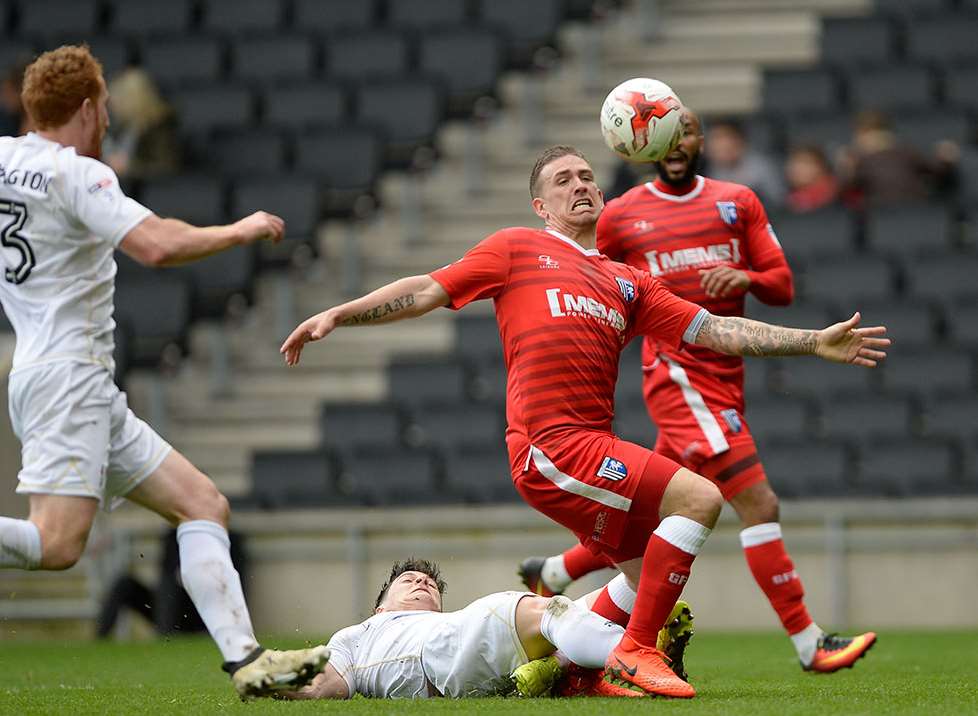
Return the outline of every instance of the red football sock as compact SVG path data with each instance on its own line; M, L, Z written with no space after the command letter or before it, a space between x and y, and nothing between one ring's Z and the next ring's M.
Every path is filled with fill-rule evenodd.
M678 516L670 516L663 520L650 538L645 552L633 615L626 629L626 635L640 645L655 647L658 633L682 592L689 575L696 554L711 530L690 519Z
M609 593L608 587L606 585L601 591L591 608L592 611L605 618L625 628L628 626L631 616L630 614L622 609L614 602Z
M789 635L800 632L810 625L813 621L804 603L804 591L802 583L786 550L778 523L766 523L748 528L741 532L741 540L748 565L755 579L773 607Z
M607 558L593 553L581 544L577 544L564 552L563 557L564 567L572 580L576 580L592 572L610 566Z

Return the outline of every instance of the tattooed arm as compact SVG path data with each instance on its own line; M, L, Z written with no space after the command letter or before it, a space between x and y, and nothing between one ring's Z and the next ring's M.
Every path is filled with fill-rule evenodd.
M280 350L289 365L297 365L303 347L307 342L320 340L339 326L356 326L381 324L420 316L436 308L449 304L449 297L442 286L427 274L399 279L362 297L314 315L299 325L285 341Z
M724 354L750 356L787 356L816 355L830 361L873 367L885 357L885 349L891 341L882 337L886 331L884 326L857 328L861 316L857 312L849 320L838 323L821 330L807 330L776 326L744 318L707 315L693 342Z

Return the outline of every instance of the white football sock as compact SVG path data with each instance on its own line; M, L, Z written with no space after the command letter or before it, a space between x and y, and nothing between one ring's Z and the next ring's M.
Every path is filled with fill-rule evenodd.
M546 586L553 592L561 592L567 588L573 580L568 573L565 567L562 554L556 556L548 557L545 561L541 571L541 577Z
M180 524L177 529L182 581L185 588L226 661L232 662L242 660L258 646L244 598L239 575L232 563L229 550L230 542L226 529L217 523L206 520L197 520Z
M620 573L607 584L608 594L614 604L621 610L627 614L632 613L637 595L636 591L631 588L626 577L623 573Z
M541 634L573 663L586 668L599 668L603 666L609 654L620 641L624 633L624 628L578 605L565 597L559 596L552 598L541 620Z
M806 666L810 665L816 652L818 639L822 636L823 632L817 624L813 622L809 626L797 633L790 635L790 639L795 647L800 661Z
M28 520L14 519L0 516L0 568L10 568L32 570L39 568L42 557L41 539L38 528Z

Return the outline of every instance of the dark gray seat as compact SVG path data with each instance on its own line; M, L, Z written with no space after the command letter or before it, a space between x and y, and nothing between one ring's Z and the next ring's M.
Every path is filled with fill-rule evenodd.
M847 145L852 138L852 118L848 112L822 112L804 113L787 119L787 135L791 144L815 144L831 154L838 149Z
M559 24L563 18L563 9L561 0L536 0L532 3L521 0L479 0L477 7L477 14L482 24L500 29L507 40L509 62L515 66L525 66L529 64L534 53L538 48L553 42Z
M900 396L886 396L868 393L844 395L835 395L819 401L821 433L832 440L863 442L875 436L909 437L915 425L916 413L910 400Z
M938 341L940 337L940 323L932 307L925 302L917 300L894 300L878 302L861 302L859 308L862 318L862 326L885 325L887 328L887 336L894 340L899 346L922 345Z
M405 427L402 412L395 404L388 402L367 403L347 402L329 402L322 405L320 420L321 435L323 444L338 447L364 445L373 445L395 447L401 444Z
M284 4L265 0L203 0L202 5L203 25L205 29L233 34L252 31L269 31L277 29L281 23Z
M265 175L260 178L243 180L237 183L233 190L231 199L232 215L236 218L249 214L257 210L264 210L279 216L286 221L286 238L277 244L262 242L259 248L260 262L264 265L281 265L290 263L298 250L316 252L313 234L320 217L320 199L316 181L303 177L289 174L277 175Z
M813 357L791 359L791 364L786 364L779 373L779 383L777 392L785 394L816 397L849 393L864 393L875 385L874 372L854 366L832 363Z
M280 133L267 128L220 132L216 133L205 145L208 166L213 166L224 175L230 177L245 175L276 174L286 170L286 138Z
M978 148L969 147L965 147L962 152L958 165L958 170L961 184L960 191L961 197L963 201L972 206L978 205Z
M925 108L934 105L936 98L936 86L934 77L930 70L920 66L907 65L870 69L861 69L850 74L848 80L850 105L855 109L871 109L889 111L902 111L908 107Z
M455 334L455 349L458 354L468 361L475 363L484 363L502 360L502 347L497 324L494 316L474 315L470 316L460 315L454 320Z
M181 269L190 276L193 286L192 315L194 319L207 318L223 318L233 302L243 302L246 306L252 302L255 276L256 276L258 246L249 245L222 252L198 261L187 264Z
M822 60L828 64L845 66L858 65L883 65L891 62L895 54L896 44L896 34L894 25L889 19L878 17L856 17L852 18L828 18L823 20L820 41Z
M465 446L448 452L445 457L445 487L448 492L458 496L466 502L479 503L509 502L518 503L523 501L513 484L507 452L503 444L480 446Z
M782 213L771 217L772 225L782 245L787 259L793 266L796 261L806 264L818 257L848 255L854 250L856 243L856 234L852 213L841 207L828 207L813 212L802 214Z
M343 454L341 486L355 496L363 504L374 506L437 504L451 502L457 499L441 488L440 467L434 454L426 451L402 449L362 448Z
M971 141L974 131L973 123L965 112L948 108L937 112L929 109L896 113L892 119L893 129L901 140L914 147L924 154L931 155L937 143L943 141L950 141L965 145Z
M885 387L889 390L900 392L914 392L921 395L944 392L974 393L975 387L973 362L970 354L948 348L935 348L930 346L918 349L905 346L898 350L891 350L881 368L881 372Z
M442 93L434 82L420 79L398 81L388 80L369 83L359 87L356 94L357 120L382 131L386 145L386 158L388 163L394 166L405 166L410 163L413 153L418 147L431 143L445 110ZM390 110L396 106L396 113Z
M773 395L753 398L746 405L746 422L758 445L764 446L780 440L805 437L811 434L812 430L811 408L807 400L794 396Z
M3 311L2 306L0 306L0 332L5 333L13 333L13 328Z
M347 0L294 0L293 15L293 26L298 31L321 33L325 32L362 30L371 27L376 21L378 4L377 0L358 0L354 2Z
M17 63L23 63L25 66L33 60L37 53L37 49L33 42L21 38L11 37L8 35L0 45L0 67L3 67L5 72L10 70Z
M232 75L243 81L270 84L283 81L290 82L302 81L313 75L316 68L316 52L312 40L302 35L263 35L238 38L231 44L231 59Z
M869 248L878 253L911 257L939 252L949 247L952 227L952 219L946 206L933 204L903 204L896 206L891 206L868 209L866 219L866 236Z
M978 295L976 280L978 273L978 256L970 254L945 254L918 260L906 271L912 295L948 302L958 298L972 298Z
M947 104L955 108L964 110L974 113L978 108L978 66L973 65L966 67L950 67L945 70L944 83L945 96Z
M801 328L821 328L831 323L831 313L822 304L800 301L796 301L787 306L773 306L762 304L751 296L745 309L746 317L777 325ZM751 362L750 365L761 367L764 363Z
M894 288L893 270L888 262L882 258L871 256L853 256L847 259L821 261L807 267L801 282L803 289L800 293L806 299L827 303L832 302L844 310L855 309L860 299L881 300L890 295Z
M466 399L468 376L464 366L460 361L436 357L405 357L395 359L389 364L388 373L391 399L405 404L418 405L422 403L447 402L462 402Z
M650 448L654 447L658 433L658 429L649 416L644 400L640 391L620 400L616 400L614 422L613 428L616 435L625 440Z
M414 444L437 446L444 449L449 449L461 445L481 445L502 446L505 420L505 407L500 403L447 403L439 401L425 404L413 411L410 420L409 437Z
M201 134L218 128L227 129L243 128L251 125L254 117L254 98L247 88L232 85L216 84L176 90L171 93L172 102L177 112L182 131L193 134Z
M955 344L973 351L978 350L978 305L969 303L953 307L948 314L947 325L950 336Z
M504 62L504 47L497 34L489 30L476 28L455 27L428 33L420 38L419 57L419 69L422 73L439 78L446 84L451 112L456 115L469 113L474 101L480 97L493 94L496 82Z
M813 69L811 70L769 70L764 73L762 93L762 104L766 111L782 114L796 114L823 110L827 107L837 106L841 99L838 78L828 69Z
M852 469L851 458L846 448L838 443L822 442L807 439L772 443L766 446L761 456L768 479L778 494L783 497L821 497L844 496L849 492Z
M387 20L389 25L417 30L449 25L460 25L466 21L468 9L467 3L457 0L398 0L388 4L388 11Z
M978 44L974 41L978 34L978 19L973 16L948 16L924 19L914 22L906 37L907 55L917 61L942 63L946 64L957 61L978 59Z
M177 218L201 226L223 223L226 217L225 204L225 189L223 184L217 177L195 174L189 174L168 178L150 180L146 181L140 194L141 202L160 216Z
M99 25L99 8L96 0L32 0L20 4L20 14L19 35L49 39L68 37L80 39L96 33Z
M854 485L854 493L884 496L904 496L921 493L938 494L950 492L960 465L960 461L951 446L941 441L918 439L876 440L860 451L859 468Z
M126 35L142 36L157 34L166 34L175 35L189 29L193 16L191 0L169 0L164 3L157 0L119 0L113 4L111 27L114 32Z
M174 36L155 37L144 41L140 48L141 64L154 80L165 86L179 87L196 82L215 82L220 79L223 68L223 46L218 39L206 36L187 36L183 34Z
M336 80L359 82L369 79L400 77L407 72L409 65L409 44L404 34L388 30L372 30L372 31L340 33L332 36L325 46L326 56L326 72L329 77ZM393 99L387 106L388 111L399 106ZM395 117L398 112L391 112Z
M295 84L276 85L267 88L263 95L264 117L264 124L276 127L288 128L294 130L320 126L332 126L341 124L348 116L349 106L345 91L338 85L319 82L307 82Z
M507 397L507 373L503 358L500 356L479 365L474 377L472 384L473 397L479 400L500 401L505 401Z
M926 434L937 437L949 437L957 439L966 444L978 439L978 394L972 393L954 393L942 395L932 395L927 399L924 411L924 427Z
M883 14L897 16L908 19L915 18L924 18L944 13L952 7L952 0L875 0L875 5L878 12Z
M154 368L158 367L163 351L175 346L181 353L185 352L187 332L189 326L192 295L190 283L184 275L155 272L151 280L117 280L115 296L115 313L132 328L133 334L131 345L131 365Z
M260 508L273 509L314 507L351 504L351 498L337 489L335 461L329 453L321 450L278 450L255 452L252 458L252 496Z
M373 192L382 167L384 147L377 133L364 126L343 126L313 131L301 135L296 142L296 168L305 174L315 177L324 188L324 211L331 215L347 215L352 212L358 197Z

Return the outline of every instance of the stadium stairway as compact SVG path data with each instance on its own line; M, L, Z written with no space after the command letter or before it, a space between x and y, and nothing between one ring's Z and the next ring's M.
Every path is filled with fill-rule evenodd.
M599 24L570 23L560 31L560 60L546 72L505 74L499 89L503 109L482 122L452 122L439 133L437 160L428 171L385 174L380 190L380 211L354 224L363 267L360 284L366 290L405 274L425 272L454 260L485 235L503 226L533 224L526 187L530 163L541 147L558 142L576 144L591 158L600 177L609 178L615 161L603 145L597 126L597 112L606 90L629 76L651 75L668 81L689 104L703 113L749 111L757 107L762 64L790 66L812 61L817 51L818 18L822 13L857 14L866 10L866 0L710 0L693 4L667 0L660 3L656 37L642 37L644 3L631 2ZM392 355L408 353L446 353L454 343L452 315L438 311L422 320L376 330L343 331L304 354L301 367L287 371L277 351L286 324L344 300L342 271L351 223L332 221L320 227L321 259L312 269L260 278L254 307L241 322L216 326L226 334L232 378L227 396L214 398L210 362L215 351L214 324L197 325L192 330L189 355L175 376L161 382L148 372L132 372L127 384L135 410L153 418L154 395L163 394L166 421L159 426L166 437L233 497L248 493L251 453L255 449L316 447L319 440L317 417L322 400L369 401L382 399L387 391L385 368ZM290 281L295 291L282 293L282 281ZM466 312L492 310L487 304Z

